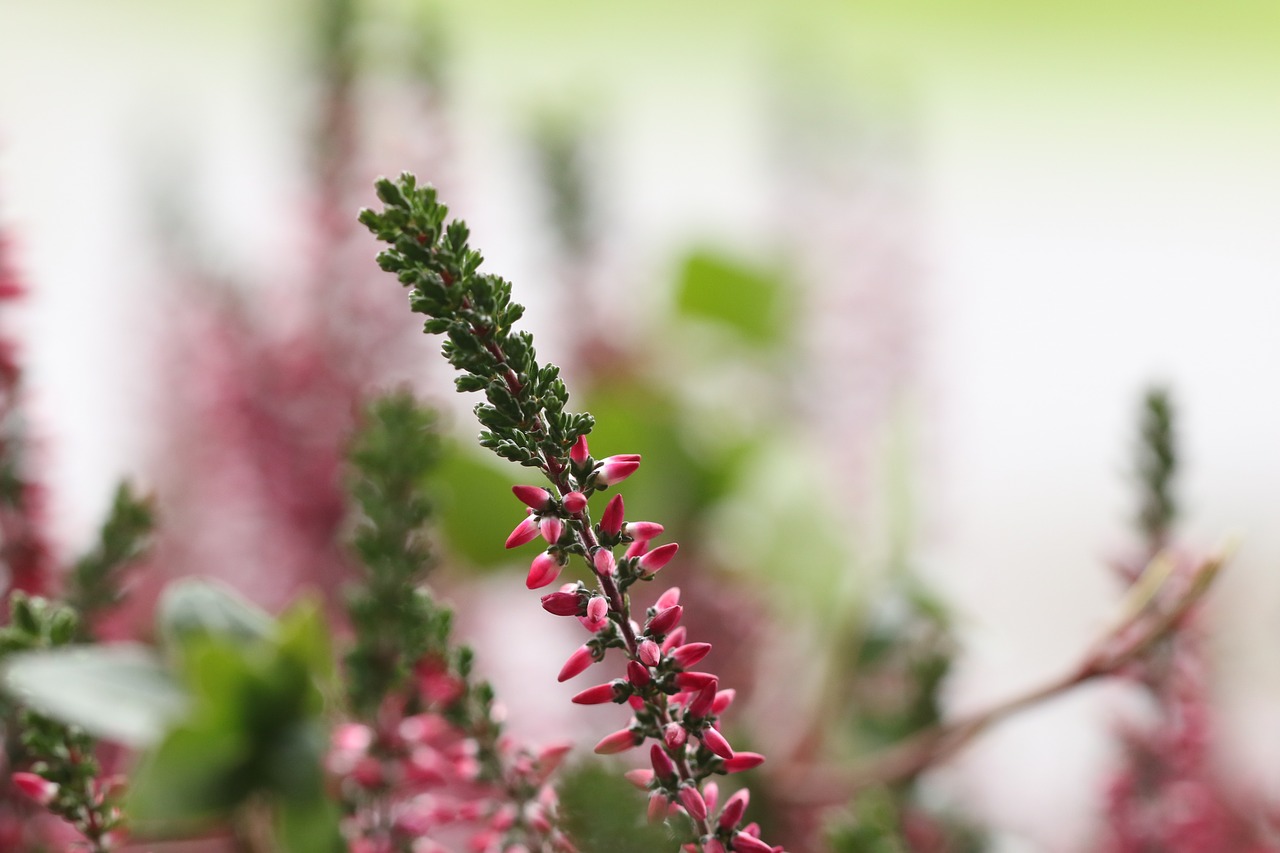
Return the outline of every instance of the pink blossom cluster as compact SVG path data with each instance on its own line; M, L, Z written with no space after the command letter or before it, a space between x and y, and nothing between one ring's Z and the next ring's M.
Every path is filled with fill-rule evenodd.
M12 788L48 815L61 819L54 821L35 820L39 841L35 843L41 849L48 844L60 845L67 849L79 849L88 844L93 851L113 850L122 845L127 836L118 803L123 793L125 782L123 775L113 774L89 779L84 793L66 797L62 786L35 772L17 771L9 775ZM4 850L12 849L6 845L19 843L24 827L15 826L12 840L6 841L10 834L6 827L0 826L0 841L5 841Z
M694 853L768 853L782 850L760 840L756 824L742 825L749 794L742 788L720 804L717 784L703 781L711 775L741 772L759 766L765 759L755 752L735 751L720 729L720 716L734 700L734 690L721 688L715 673L692 669L711 652L711 644L691 641L683 625L679 588L667 589L647 612L643 624L632 619L627 588L636 581L651 580L677 554L678 544L653 545L665 532L660 523L626 520L623 497L616 494L607 502L598 524L591 523L588 505L592 492L619 483L639 469L639 455L614 455L598 461L591 458L585 437L580 437L570 452L568 469L552 474L555 491L525 484L512 487L517 498L528 507L527 514L507 538L508 549L542 538L547 548L532 561L526 583L531 590L554 584L573 553L585 559L598 582L595 590L575 581L541 597L542 607L553 615L576 618L592 636L566 660L559 674L560 682L575 677L603 659L608 648L621 648L627 657L626 676L588 688L573 697L575 704L628 704L634 714L627 725L602 739L594 748L599 755L622 753L650 741L650 768L632 770L627 778L650 794L649 817L653 820L684 814L697 838L683 848Z
M327 761L349 815L343 828L351 853L445 853L464 841L471 853L574 853L575 848L557 827L557 794L548 781L569 750L568 745L553 745L534 753L505 736L487 740L497 725L486 719L478 727L460 725L452 711L462 691L462 682L439 666L420 667L418 683L425 710L405 715L403 705L389 701L374 725L351 721L335 728Z

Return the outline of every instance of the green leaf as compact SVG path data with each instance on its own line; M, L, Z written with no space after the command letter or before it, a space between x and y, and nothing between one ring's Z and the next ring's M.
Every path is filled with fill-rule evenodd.
M793 315L787 298L786 285L779 275L771 271L750 267L737 260L706 251L693 252L686 260L677 285L676 298L678 311L686 317L709 321L726 327L753 344L768 345L780 343L789 330Z
M131 777L126 811L138 825L157 831L171 830L181 827L189 830L191 824L213 821L234 807L246 794L241 785L238 772L248 758L250 747L241 731L207 723L182 727L171 732L160 747L143 762Z
M166 589L159 603L157 621L160 634L167 644L184 643L193 637L210 635L242 641L255 641L269 637L274 629L274 623L269 615L228 586L211 580L188 578L173 582Z
M649 824L644 819L645 808L644 797L614 769L593 761L566 771L560 785L561 809L565 829L582 853L650 853L654 851L675 849L671 835L662 827Z
M523 517L524 507L511 496L511 483L528 481L528 474L519 472L504 464L496 464L466 448L455 446L444 453L440 465L431 476L430 488L439 495L439 526L448 543L450 552L463 558L475 567L490 569L512 562L512 555L503 547L507 536Z
M88 647L69 647L16 654L3 671L6 689L26 705L66 723L77 725L97 736L135 746L147 745L159 739L167 728L182 715L188 704L187 696L168 674L153 651L140 645L120 644Z

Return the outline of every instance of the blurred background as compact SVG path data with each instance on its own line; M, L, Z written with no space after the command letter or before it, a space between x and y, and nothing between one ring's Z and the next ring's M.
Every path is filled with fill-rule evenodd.
M30 296L5 326L22 344L29 419L57 550L75 553L89 540L120 476L134 476L159 493L163 541L117 630L136 634L161 582L177 574L218 573L271 606L343 577L340 452L359 400L404 382L449 413L458 449L444 465L439 579L521 733L541 740L575 726L586 743L620 722L598 711L577 718L569 685L549 686L576 633L544 617L519 582L527 565L496 548L518 515L506 489L519 476L470 451L476 427L438 358L353 220L376 176L413 170L467 220L491 270L513 281L544 358L563 365L578 406L598 415L595 454L642 452L647 463L626 491L634 515L666 523L683 545L672 577L704 613L698 632L740 647L714 663L746 696L737 724L772 758L779 824L800 839L849 799L822 786L821 764L844 765L877 738L847 707L878 631L923 623L939 677L928 689L947 716L985 707L1062 674L1115 618L1123 589L1109 563L1136 547L1133 454L1140 397L1152 381L1170 387L1180 420L1184 541L1196 549L1240 546L1204 615L1214 737L1210 763L1254 804L1280 802L1280 636L1280 454L1276 454L1280 239L1280 9L1265 1L1013 3L970 2L645 3L366 0L0 1L0 218ZM923 781L919 799L981 827L992 850L1090 851L1106 833L1108 778L1122 761L1115 730L1134 708L1130 689L1089 686L1004 724ZM474 615L481 596L503 607L501 621ZM517 661L502 646L513 630L528 638Z

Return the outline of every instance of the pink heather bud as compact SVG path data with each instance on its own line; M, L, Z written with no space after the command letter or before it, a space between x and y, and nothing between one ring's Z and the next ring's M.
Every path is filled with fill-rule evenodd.
M748 788L742 788L728 798L717 822L721 828L726 830L734 828L742 820L749 802L749 792Z
M678 604L680 597L680 591L679 587L673 587L663 592L655 604L655 609L659 611Z
M558 542L563 532L563 523L560 518L553 516L548 516L541 519L539 526L539 531L544 539L550 544L554 544Z
M556 743L543 747L539 752L536 759L536 768L535 781L541 785L560 765L572 749L572 745L567 743Z
M46 806L54 800L59 790L59 785L45 779L37 774L28 772L16 772L11 775L11 782L21 793L41 806Z
M647 790L655 775L653 770L642 768L637 768L624 773L624 778L633 785L641 790Z
M625 509L624 502L621 494L616 494L608 502L601 518L600 525L601 533L605 536L614 537L620 534L624 523Z
M692 666L701 661L711 651L711 644L703 642L680 645L671 651L672 658L682 667Z
M687 637L687 631L685 627L681 626L668 633L661 646L663 652L668 653L673 649L678 647L684 644Z
M590 647L584 643L568 659L561 669L557 681L563 682L574 677L589 668L595 661Z
M708 813L714 812L718 802L719 792L718 785L713 781L708 781L703 787L703 797L708 809Z
M736 690L730 688L717 692L712 708L712 713L718 715L723 713L732 703L736 696Z
M616 562L613 554L611 550L607 548L599 548L594 552L592 561L595 572L602 577L608 577L612 575L616 568Z
M625 454L607 457L603 461L597 477L597 483L606 486L613 485L626 479L636 471L640 464L640 456L635 454Z
M639 644L637 650L637 657L644 665L652 667L658 665L661 660L661 650L657 643L650 639L644 639Z
M528 485L515 485L511 488L517 498L535 511L540 511L544 509L550 504L551 494L544 488Z
M662 820L666 815L669 802L668 798L659 791L653 791L650 796L647 811L647 817L650 823L656 823Z
M630 522L625 525L625 531L627 535L638 541L647 541L657 538L663 534L664 530L663 525L653 522L648 522L640 521L638 522Z
M364 753L372 744L374 736L371 728L362 724L354 723L346 723L336 726L333 731L331 740L334 748L339 750Z
M717 682L713 680L699 691L689 703L686 709L686 716L698 718L708 716L713 705L717 689Z
M636 735L629 729L623 729L613 733L600 740L594 748L594 752L601 755L607 755L616 754L634 748L637 744Z
M542 596L541 601L542 606L547 612L560 616L577 616L581 609L581 596L576 592L568 592L562 591Z
M643 688L651 682L652 677L648 669L641 662L634 660L630 660L627 665L627 676L632 685L638 688Z
M711 673L694 671L692 672L681 672L676 675L676 684L683 690L687 690L692 691L696 690L700 691L707 686L716 684L717 680L717 676Z
M639 711L644 709L645 703L643 697L634 694L628 698L628 703L634 710Z
M667 780L675 778L677 771L675 764L666 751L658 743L651 744L650 757L654 775L660 779Z
M651 635L659 635L664 634L676 626L682 617L683 609L679 604L658 611L646 624L644 633Z
M639 560L639 566L646 574L654 574L667 565L675 555L679 547L677 543L667 543L643 555Z
M578 515L587 505L588 499L581 491L573 491L568 493L563 497L562 504L565 510L572 515Z
M526 586L530 589L536 589L552 584L558 577L562 568L558 560L549 553L543 552L533 559L526 581Z
M571 701L576 704L585 705L604 704L614 701L618 693L618 682L607 682L584 690L575 695Z
M709 838L704 844L702 853L726 853L725 849L719 840L715 838Z
M744 832L739 832L734 837L732 843L732 847L735 853L773 853L773 847L753 836Z
M594 596L589 600L587 608L587 618L594 622L599 622L606 619L609 611L608 602L603 596Z
M724 761L724 769L726 773L735 773L742 772L753 769L764 763L765 757L757 753L741 751L735 753L734 757Z
M538 524L532 516L528 516L517 525L507 539L505 545L507 549L518 547L531 541L538 536Z
M684 747L687 741L688 733L686 729L680 724L676 722L671 722L666 725L663 730L663 736L664 742L669 750L674 752Z
M703 742L713 753L722 758L727 760L734 758L734 753L729 743L718 730L713 727L708 727L702 731L701 735Z
M577 465L582 465L586 462L590 455L587 440L585 435L580 435L571 450L569 456L572 462Z
M698 821L706 820L707 815L707 806L701 794L696 787L688 786L682 786L679 792L679 800L691 817Z
M595 633L606 627L609 623L607 618L596 619L592 619L584 615L578 617L578 619L585 629L591 633Z
M504 832L510 829L515 823L517 817L517 813L513 804L506 804L497 810L490 820L490 827L500 832Z
M628 559L636 558L642 556L649 551L649 540L635 540L628 545L624 557Z

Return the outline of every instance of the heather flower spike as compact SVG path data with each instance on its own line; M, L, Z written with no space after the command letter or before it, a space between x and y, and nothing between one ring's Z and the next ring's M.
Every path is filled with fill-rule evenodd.
M594 636L565 661L558 680L573 678L614 648L625 658L626 680L588 688L574 698L578 703L624 701L636 712L628 727L605 737L594 748L598 754L614 754L651 741L652 779L636 773L628 777L650 789L650 819L687 821L694 840L686 849L716 853L745 844L771 849L751 836L711 823L705 791L715 802L713 775L748 769L764 760L753 753L734 752L719 731L717 716L733 693L719 690L715 674L687 671L708 653L710 645L688 641L678 589L664 591L648 614L632 614L628 589L668 566L679 547L674 543L650 547L664 531L659 522L627 521L623 497L612 496L593 525L590 504L597 492L631 478L640 467L640 455L621 453L594 460L586 438L595 423L589 414L566 411L568 394L556 367L538 363L531 336L514 328L524 309L511 300L510 283L480 271L482 257L468 245L469 233L463 222L450 222L434 191L407 173L395 181L382 179L376 184L383 211L361 211L360 220L388 247L377 257L380 266L411 288L410 307L427 317L425 331L450 337L445 356L458 371L457 388L484 396L474 409L482 426L481 443L504 458L542 472L550 487L518 486L513 492L531 511L506 540L510 549L542 535L555 549L533 560L526 583L532 589L553 583L566 554L584 558L597 587L592 591L573 585L541 597L542 607L555 615L578 617Z

